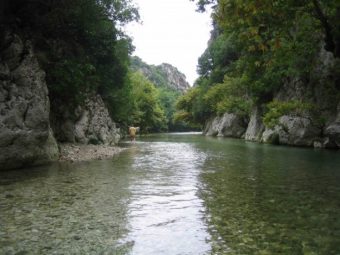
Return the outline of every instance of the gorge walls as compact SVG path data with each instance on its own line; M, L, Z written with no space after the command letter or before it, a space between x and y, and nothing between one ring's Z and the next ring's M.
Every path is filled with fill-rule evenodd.
M336 60L332 54L322 49L319 55L319 63L315 69L313 74L317 79L310 78L309 80L296 78L284 81L281 87L274 95L271 101L277 103L277 109L273 105L270 114L276 116L271 125L265 123L269 111L265 103L258 104L254 105L250 112L245 131L244 126L240 127L239 123L235 122L221 121L226 116L232 116L236 119L235 114L227 113L221 117L216 117L207 122L204 133L207 135L215 135L229 137L239 137L250 141L297 146L302 146L324 148L340 148L340 102L337 85L338 81L338 76L334 68ZM235 135L235 128L241 135ZM282 104L286 109L278 108Z
M41 68L35 55L34 48L31 41L10 30L2 30L0 36L0 161L0 169L5 169L25 167L47 163L58 159L59 153L57 142L64 142L88 144L87 143L113 145L120 140L119 130L111 118L102 98L98 95L89 96L84 105L78 107L72 112L64 105L59 106L57 112L51 112L50 103L44 70Z
M58 158L58 150L56 141L53 136L49 120L50 111L50 107L44 71L40 68L37 60L34 55L32 45L29 40L23 40L16 34L6 31L1 35L0 56L0 149L0 169L8 168L12 168L45 163L54 160Z

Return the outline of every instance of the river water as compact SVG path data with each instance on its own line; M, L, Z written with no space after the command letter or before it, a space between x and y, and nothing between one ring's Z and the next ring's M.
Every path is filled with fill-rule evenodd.
M64 162L42 167L0 172L0 254L134 254L138 255L167 254L171 255L230 254L340 254L340 155L338 151L317 150L256 144L234 139L207 138L195 133L163 134L139 138L135 145L128 142L121 143L127 149L113 159L78 163Z

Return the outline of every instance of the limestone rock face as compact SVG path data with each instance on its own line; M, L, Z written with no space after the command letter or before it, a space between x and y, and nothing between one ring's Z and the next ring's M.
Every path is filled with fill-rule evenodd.
M262 112L260 108L261 107L254 107L254 108L251 113L250 118L250 119L245 135L245 139L251 141L260 141L265 128L265 127L262 121Z
M16 168L23 167L45 163L54 160L58 158L58 148L50 127L49 120L49 111L50 107L47 88L45 80L45 73L40 67L35 56L30 42L22 40L18 35L7 32L0 39L0 169Z
M324 132L325 140L323 146L327 148L340 148L340 104L339 102L337 109L337 115L334 121L333 121L328 125L325 127Z
M175 67L169 64L165 63L156 66L147 64L143 60L136 56L131 58L131 69L135 71L139 71L140 72L157 86L160 87L166 87L179 92L183 93L190 88L190 84L186 80L186 76Z
M235 114L231 113L226 113L221 117L216 117L208 122L205 128L204 133L205 135L210 136L219 136L230 137L241 138L244 134L246 130L246 123L243 118Z
M112 120L106 107L102 99L99 95L89 97L84 106L77 108L74 113L70 114L66 109L63 114L63 117L54 127L57 139L62 142L66 142L86 144L99 144L112 145L117 144L120 138L120 131Z
M164 63L159 66L159 67L163 72L168 81L168 84L173 88L180 91L185 91L189 89L190 87L189 83L186 80L186 78L184 74L178 71L178 69L173 66L169 64Z
M323 45L318 55L318 61L314 68L314 73L309 78L303 77L286 77L282 81L280 88L264 101L255 106L250 113L245 135L238 135L244 133L244 125L239 125L239 134L236 129L238 126L230 114L226 114L222 117L216 117L207 122L204 133L213 136L222 136L243 137L247 140L275 144L280 144L296 146L304 146L322 148L340 148L340 104L338 95L339 91L336 69L336 60L332 53L325 51ZM284 112L282 116L278 116L278 124L272 128L266 127L263 122L266 111L265 105L272 100L283 102L299 102L310 106L305 109L293 109L288 112Z
M266 129L262 137L262 141L266 143L283 144L287 145L302 146L312 146L320 140L321 132L321 128L314 124L311 119L306 117L290 116L285 115L279 118L279 123L274 129Z

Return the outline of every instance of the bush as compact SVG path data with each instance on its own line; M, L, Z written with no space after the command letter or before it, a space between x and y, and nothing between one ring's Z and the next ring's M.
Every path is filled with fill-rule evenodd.
M214 114L218 115L222 115L226 112L234 113L240 115L246 116L249 114L251 106L251 101L247 98L247 94L242 79L238 78L232 78L226 76L223 83L215 85L209 88L207 92L204 96L204 100Z
M266 126L270 128L274 128L279 122L279 118L284 115L291 114L289 115L302 116L306 116L306 114L305 113L314 109L314 107L309 103L302 102L294 100L295 101L287 101L285 102L275 100L267 104L267 111L263 117L263 121Z

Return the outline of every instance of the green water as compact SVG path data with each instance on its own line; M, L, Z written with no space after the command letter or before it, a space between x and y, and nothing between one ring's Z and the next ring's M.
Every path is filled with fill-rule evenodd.
M164 134L141 138L134 144L127 142L122 143L126 150L111 160L95 161L79 163L60 163L42 167L0 172L0 254L184 254L340 254L340 152L264 145L245 142L241 140L209 138L196 134Z

